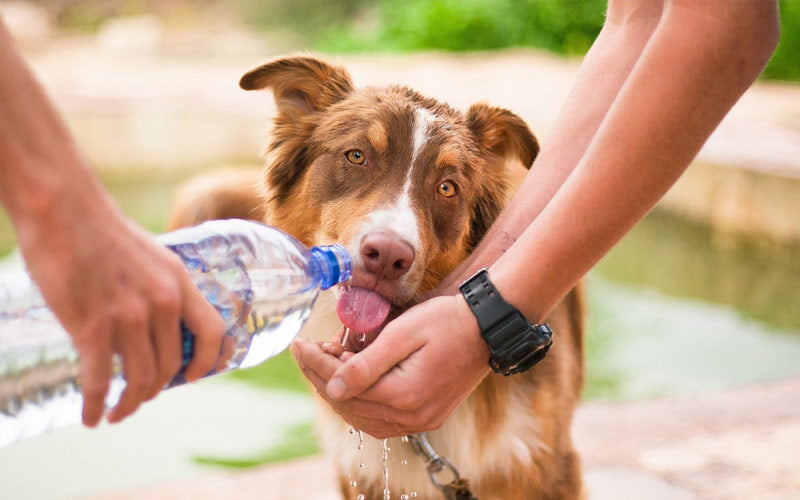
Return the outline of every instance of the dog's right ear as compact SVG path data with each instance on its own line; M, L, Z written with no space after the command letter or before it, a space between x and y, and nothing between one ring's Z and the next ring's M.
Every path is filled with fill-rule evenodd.
M240 80L239 84L242 89L248 90L271 89L279 112L298 117L323 110L345 97L354 90L350 75L344 68L333 66L313 57L307 56L294 56L275 60L258 67L246 73Z

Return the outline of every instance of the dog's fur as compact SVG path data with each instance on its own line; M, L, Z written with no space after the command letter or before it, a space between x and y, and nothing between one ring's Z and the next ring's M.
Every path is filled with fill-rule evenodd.
M420 293L433 287L471 252L500 211L512 190L508 168L515 163L531 167L539 146L523 120L509 111L477 103L462 113L405 87L354 89L347 71L307 55L276 59L245 74L239 84L246 90L271 89L278 106L264 173L247 172L234 179L229 171L195 184L184 192L172 210L172 226L193 224L209 218L263 218L268 223L289 232L307 245L342 243L354 257L354 284L380 292L397 310L412 304ZM450 459L480 499L577 498L581 493L580 467L568 432L582 382L582 294L575 288L547 318L555 333L553 347L545 360L526 373L508 377L490 374L438 429L427 434L437 453ZM323 404L317 426L324 448L335 462L345 499L364 493L367 499L383 498L382 443L368 437L361 451L348 425ZM388 473L392 499L415 490L418 499L444 498L432 484L421 460L401 439L392 439ZM335 311L335 292L324 292L302 334L317 340L328 340L342 327ZM368 263L378 252L391 253L391 259L377 267ZM379 249L364 247L377 234Z

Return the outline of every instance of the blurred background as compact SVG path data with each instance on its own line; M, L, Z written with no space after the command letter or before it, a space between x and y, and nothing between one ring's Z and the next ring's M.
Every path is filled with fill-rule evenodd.
M212 168L258 166L273 110L272 95L242 92L236 83L243 72L277 55L310 50L348 67L357 85L406 84L463 110L474 101L486 101L516 111L544 141L582 58L602 26L605 1L505 0L220 0L45 0L0 3L0 12L26 58L64 116L87 157L125 212L156 234L162 232L171 195L180 182ZM800 0L781 0L782 41L760 79L735 107L673 190L587 277L589 298L587 402L620 403L720 394L743 387L797 379L800 374L800 52ZM242 470L320 453L310 425L314 408L308 389L289 355L282 355L263 366L166 392L124 424L94 431L72 428L0 449L0 498L119 498L119 493L226 470ZM0 254L7 264L16 260L14 231L0 210Z

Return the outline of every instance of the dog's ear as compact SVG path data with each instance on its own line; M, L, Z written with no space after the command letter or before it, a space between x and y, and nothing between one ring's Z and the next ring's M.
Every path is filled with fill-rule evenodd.
M294 56L277 59L251 70L241 77L239 84L242 89L249 90L271 89L279 112L297 117L323 110L332 104L342 99L354 90L350 74L343 68L334 66L310 56Z
M354 90L349 73L343 68L333 66L311 56L293 56L274 60L248 72L240 80L240 85L244 90L272 89L278 112L274 119L270 144L268 148L269 158L266 180L270 217L279 217L280 208L292 193L303 188L297 183L312 160L309 141L317 122L316 115L333 104L345 98Z
M505 160L518 159L526 168L530 168L539 150L539 144L527 125L519 116L505 109L490 106L486 104L480 103L470 107L466 115L467 125L474 135L480 149L484 152L499 156Z
M478 195L473 210L469 239L469 243L472 247L476 246L499 214L505 203L507 192L510 188L507 178L506 162L517 159L526 169L530 168L539 150L539 144L527 125L519 116L507 110L480 103L470 107L466 114L466 123L473 134L479 150L486 161L487 170L481 191Z

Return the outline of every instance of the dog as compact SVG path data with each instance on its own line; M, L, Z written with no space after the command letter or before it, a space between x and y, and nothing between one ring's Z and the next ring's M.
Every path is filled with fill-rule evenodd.
M348 71L307 54L275 59L246 73L239 82L244 90L271 89L277 106L264 171L214 173L185 187L171 211L171 226L195 224L210 218L255 218L288 232L307 245L341 243L355 259L351 286L322 293L301 335L320 342L335 337L344 324L361 335L365 346L390 316L412 305L470 254L514 191L514 169L531 168L540 146L524 121L512 112L480 102L462 112L404 86L354 88ZM579 286L568 294L547 319L554 331L554 344L546 358L527 372L509 377L491 373L437 430L426 433L431 446L457 469L475 497L485 500L569 499L583 496L579 459L571 442L570 425L583 380L583 297ZM316 431L339 476L343 498L384 499L383 443L365 436L360 446L353 430L323 402L316 418ZM443 492L431 481L425 462L403 438L389 439L388 482L391 498L445 499Z

